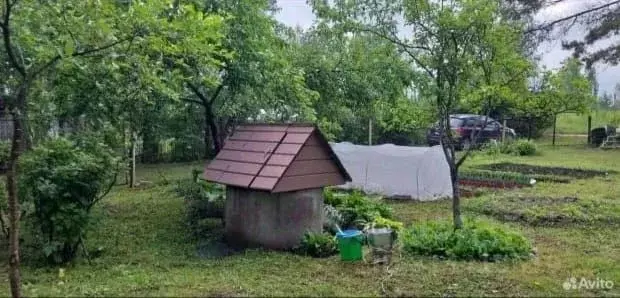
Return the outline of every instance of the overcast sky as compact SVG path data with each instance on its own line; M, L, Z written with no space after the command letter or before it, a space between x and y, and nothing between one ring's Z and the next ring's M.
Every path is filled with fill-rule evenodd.
M306 0L278 0L278 4L281 10L277 15L278 20L290 26L299 26L305 29L309 28L313 24L315 17L310 7L306 4ZM570 14L577 11L585 5L591 5L597 2L606 2L610 0L568 0L541 11L536 17L537 20L553 20ZM564 51L561 47L561 40L541 45L539 51L542 57L541 63L552 69L559 67L561 62L570 55L570 52ZM604 91L612 92L615 84L620 81L617 76L620 72L620 67L602 66L597 66L597 77L599 85L599 95ZM566 34L564 39L571 40L577 39L584 34L577 27Z

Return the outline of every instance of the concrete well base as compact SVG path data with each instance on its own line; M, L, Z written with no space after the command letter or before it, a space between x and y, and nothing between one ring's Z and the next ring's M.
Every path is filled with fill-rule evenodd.
M323 212L323 194L322 189L315 189L273 194L269 192L226 186L226 195L225 225L226 240L229 245L239 247L262 247L272 249L289 249L298 245L307 231L316 232L322 232Z

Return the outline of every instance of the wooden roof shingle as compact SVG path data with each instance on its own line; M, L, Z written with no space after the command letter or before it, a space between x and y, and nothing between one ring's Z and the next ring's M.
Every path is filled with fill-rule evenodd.
M345 169L318 128L312 124L246 124L238 126L226 141L222 149L218 154L206 167L204 175L205 180L233 186L273 192L293 191L335 185L340 185L352 179Z

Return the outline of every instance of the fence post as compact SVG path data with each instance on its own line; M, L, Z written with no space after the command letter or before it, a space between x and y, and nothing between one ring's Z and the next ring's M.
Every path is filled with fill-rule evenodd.
M555 146L556 136L556 128L557 118L557 114L554 114L553 123L553 131L552 142L552 146Z
M503 142L505 141L506 127L507 122L505 118L503 121L502 134L502 136L501 141Z
M136 137L135 133L132 132L131 139L131 158L129 187L132 188L135 186L136 170Z
M587 130L587 143L589 146L592 142L591 128L592 120L592 116L590 115L588 115Z

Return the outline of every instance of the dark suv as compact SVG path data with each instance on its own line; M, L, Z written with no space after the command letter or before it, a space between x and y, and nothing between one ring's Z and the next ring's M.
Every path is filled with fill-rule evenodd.
M477 136L476 144L480 144L492 140L500 140L502 136L502 130L505 130L505 134L506 138L515 138L516 136L514 130L503 126L497 121L491 118L486 119L486 116L467 114L450 115L450 125L452 130L453 136L457 142L456 147L458 149L467 149L471 147L473 143L475 135L474 132L478 131L483 127L481 134ZM435 123L427 132L427 142L429 146L439 145L439 134L438 123Z

